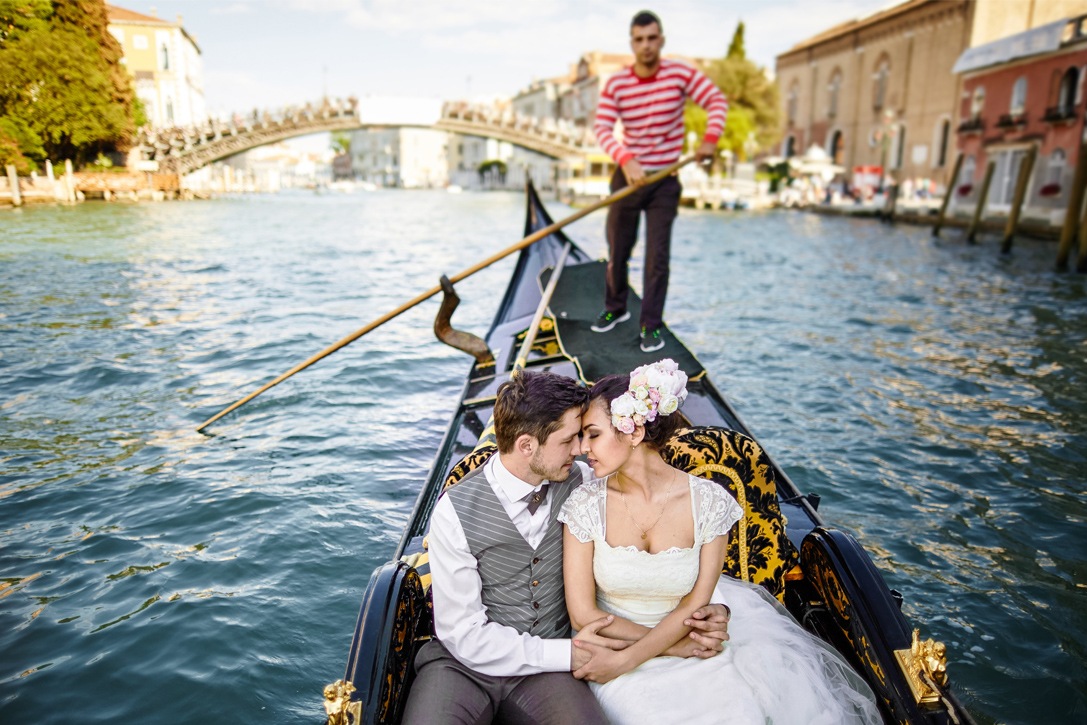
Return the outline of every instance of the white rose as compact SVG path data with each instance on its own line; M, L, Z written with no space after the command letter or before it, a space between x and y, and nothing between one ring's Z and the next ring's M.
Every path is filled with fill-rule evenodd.
M634 404L634 413L644 416L648 414L649 410L648 406L644 400L639 399L635 399Z
M634 398L628 394L623 394L611 402L610 408L613 415L623 417L627 417L633 414L635 409L634 404Z
M658 410L661 415L668 415L674 412L678 409L680 401L675 395L665 394L662 398L658 406Z
M650 387L660 388L668 386L669 374L666 372L661 370L656 366L652 366L646 373L647 385Z

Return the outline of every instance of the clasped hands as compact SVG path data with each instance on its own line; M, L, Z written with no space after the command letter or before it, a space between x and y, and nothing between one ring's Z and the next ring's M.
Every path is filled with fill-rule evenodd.
M639 663L632 663L622 652L634 642L616 639L603 635L598 632L615 620L613 615L607 615L585 626L573 640L571 651L571 669L575 678L600 683L605 683L633 669ZM728 626L731 610L724 604L708 604L695 611L684 623L691 631L686 638L665 650L662 655L688 658L692 656L707 660L723 651L725 641L729 641Z

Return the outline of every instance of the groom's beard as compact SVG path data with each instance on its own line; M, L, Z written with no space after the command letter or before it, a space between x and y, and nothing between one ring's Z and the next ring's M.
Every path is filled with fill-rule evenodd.
M530 461L529 466L532 473L550 481L563 481L568 477L570 468L573 464L573 459L566 464L556 467L547 467L540 459L538 455L534 455L533 459Z

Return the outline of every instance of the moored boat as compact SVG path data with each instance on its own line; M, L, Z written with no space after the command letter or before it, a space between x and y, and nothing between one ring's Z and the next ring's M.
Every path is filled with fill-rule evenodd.
M865 550L852 536L825 523L818 513L818 495L802 493L760 445L690 351L665 328L666 351L644 355L636 344L639 299L631 295L631 320L603 336L588 330L603 295L603 262L594 260L558 231L522 250L488 334L481 338L451 329L450 318L457 301L450 284L435 328L440 338L475 357L453 416L393 557L373 573L364 596L343 679L325 688L330 724L398 722L412 682L414 653L433 634L429 600L429 570L423 538L440 492L495 452L489 421L497 389L515 367L546 370L591 382L608 373L627 371L667 355L687 373L689 395L681 411L686 425L663 451L672 464L725 486L745 509L745 517L730 534L725 573L763 586L778 598L802 626L837 649L871 685L887 723L972 723L972 718L950 690L943 644L922 640L901 611L902 597L889 588ZM553 223L531 185L527 191L526 236Z

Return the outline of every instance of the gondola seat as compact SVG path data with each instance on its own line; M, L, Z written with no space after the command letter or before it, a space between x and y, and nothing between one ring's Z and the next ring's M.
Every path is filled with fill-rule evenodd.
M681 429L666 445L661 454L670 464L693 475L715 481L725 487L744 509L745 516L730 532L723 572L735 578L761 585L784 603L786 581L799 575L799 554L786 533L785 520L779 509L774 471L769 459L756 441L737 431L720 427L703 426Z

